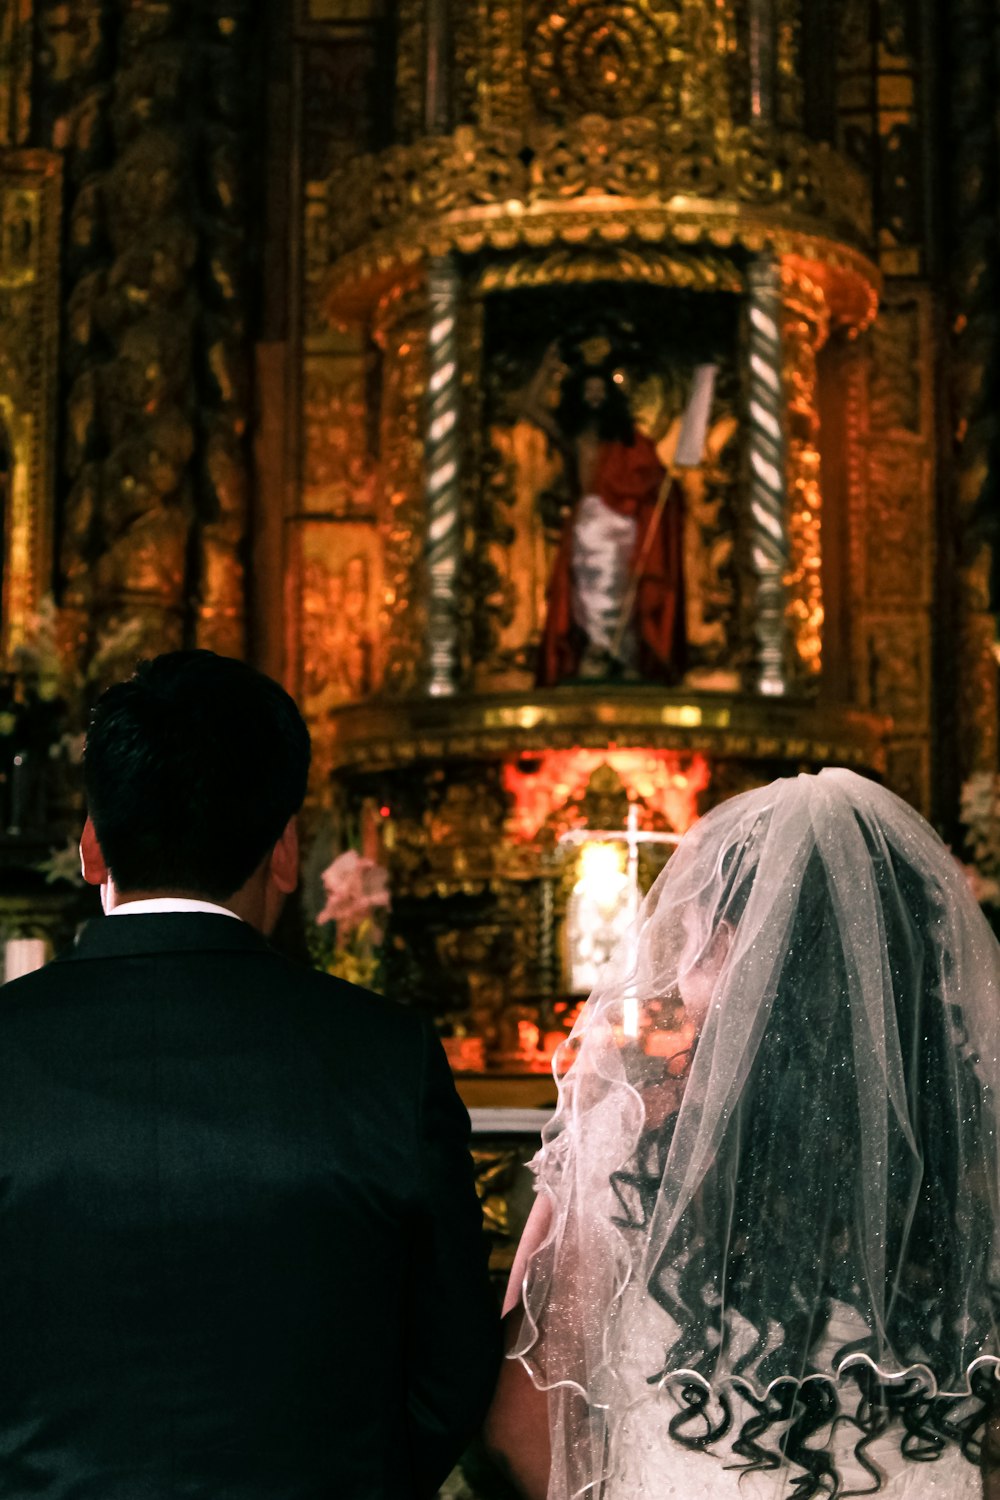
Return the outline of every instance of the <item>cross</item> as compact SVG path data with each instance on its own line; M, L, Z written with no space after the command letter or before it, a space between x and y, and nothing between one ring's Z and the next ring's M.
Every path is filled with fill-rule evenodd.
M628 945L628 978L623 1003L623 1034L629 1038L638 1038L638 994L635 984L637 961L637 939L636 922L641 902L639 879L639 849L642 844L649 843L677 845L680 841L680 834L651 831L644 832L639 829L639 810L637 802L630 802L625 830L606 830L583 828L570 830L562 835L558 842L562 845L579 845L592 842L607 842L624 843L627 848L626 883L628 925L626 941Z

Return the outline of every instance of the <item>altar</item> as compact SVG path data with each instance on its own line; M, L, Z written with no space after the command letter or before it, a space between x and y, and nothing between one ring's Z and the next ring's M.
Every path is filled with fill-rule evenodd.
M299 909L287 940L319 965L425 1011L440 1035L473 1122L476 1169L499 1282L530 1201L529 1160L556 1100L553 1061L604 962L688 827L729 796L779 777L838 763L883 781L934 821L999 914L996 440L1000 331L992 271L998 216L989 0L968 0L943 49L918 0L812 5L805 0L397 0L325 0L187 7L174 0L83 0L69 8L22 0L0 19L0 554L0 931L17 962L64 943L87 908L75 865L81 736L95 695L147 653L189 645L247 657L285 683L305 711L314 742Z
M392 911L379 943L342 953L321 933L316 953L432 1012L459 1068L492 1072L545 1056L585 991L581 881L620 879L611 855L559 840L595 827L678 834L721 798L774 776L836 762L880 776L959 839L959 787L995 769L997 750L992 412L996 316L986 271L994 207L959 185L994 181L984 142L959 111L935 139L921 81L977 59L976 25L962 29L946 67L910 6L848 7L839 19L794 0L462 5L455 0L302 0L294 6L233 7L203 31L180 7L136 3L120 51L102 49L107 0L87 0L81 25L28 2L9 20L0 67L0 301L11 335L0 373L0 492L5 516L0 638L7 676L0 779L11 876L10 937L56 936L73 901L20 903L21 874L44 863L58 894L73 877L63 845L77 818L71 758L92 697L144 652L184 644L248 655L287 684L305 709L316 747L308 836L306 929L323 905L318 878L336 854L352 849L385 871ZM179 37L207 61L194 102L170 63ZM968 256L952 266L951 222L967 226ZM643 890L660 866L650 843L638 857ZM936 198L946 149L951 209ZM213 149L189 154L189 124ZM130 104L103 129L108 99Z
M930 721L873 687L895 648L859 673L879 592L879 629L913 634L912 588L893 596L863 474L875 439L867 397L878 357L870 335L886 283L873 246L872 201L863 171L834 144L805 130L804 102L778 104L772 58L688 13L669 22L654 8L601 20L582 2L557 17L495 10L482 30L436 7L402 15L397 86L407 105L382 149L335 161L312 199L306 386L316 457L286 531L292 581L286 605L296 679L318 746L314 890L325 858L350 845L383 876L390 906L384 920L327 957L432 1013L477 1130L477 1161L498 1268L509 1258L521 1166L553 1095L552 1059L587 992L680 835L720 799L778 776L837 762L883 778L926 805ZM916 589L929 585L930 552L916 559Z
M874 187L872 158L850 148L860 109L846 36L820 38L805 6L625 6L556 7L407 6L400 11L396 114L380 147L334 159L312 188L303 373L310 459L285 534L292 581L285 616L297 686L317 737L316 866L348 844L384 874L392 908L360 948L379 987L433 1015L472 1121L472 1150L499 1291L533 1197L529 1163L557 1097L552 1062L598 972L684 831L722 799L778 777L837 763L881 779L931 815L941 794L929 669L935 648L936 539L929 296ZM994 754L995 668L968 633L965 666L988 691L968 752ZM818 85L805 37L829 53L836 80L821 109L802 84ZM869 65L899 74L882 52Z

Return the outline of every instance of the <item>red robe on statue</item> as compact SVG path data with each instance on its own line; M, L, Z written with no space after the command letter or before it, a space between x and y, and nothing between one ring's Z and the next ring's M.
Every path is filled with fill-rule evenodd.
M641 569L632 616L638 642L638 668L643 678L664 682L676 681L684 671L685 643L683 571L683 508L681 487L675 480L651 536L650 529L666 472L650 439L637 431L633 443L607 442L600 443L592 490L612 512L638 520L632 575L641 557ZM585 642L572 614L572 556L574 516L565 523L547 591L547 612L540 652L538 683L549 687L576 675Z

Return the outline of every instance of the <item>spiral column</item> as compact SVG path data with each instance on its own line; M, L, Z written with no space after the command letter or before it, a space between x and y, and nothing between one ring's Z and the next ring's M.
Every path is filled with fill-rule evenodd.
M451 256L432 259L428 269L428 380L425 442L426 484L426 529L425 560L428 583L428 613L427 620L428 672L427 691L430 696L450 696L456 692L458 672L458 618L456 593L462 546L459 426L461 387L457 339L459 278Z
M756 687L763 695L784 696L788 689L786 670L786 600L785 577L788 562L785 409L782 375L782 300L779 268L773 260L761 258L751 266L749 274L749 367L748 390L749 441L748 448L752 567L757 580L755 633L757 642Z

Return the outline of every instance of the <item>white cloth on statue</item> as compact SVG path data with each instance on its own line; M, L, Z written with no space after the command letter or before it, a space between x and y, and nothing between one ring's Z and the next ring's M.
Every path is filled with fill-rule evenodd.
M582 497L573 519L571 562L573 619L586 635L592 649L612 653L622 611L626 604L635 549L638 523L635 518L621 515L614 511L595 493ZM636 657L635 630L629 625L613 655L627 665L633 665Z

